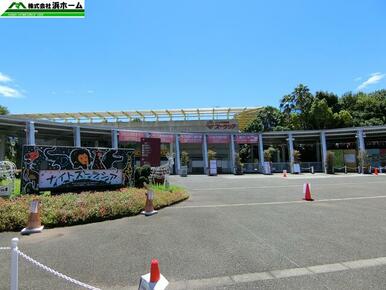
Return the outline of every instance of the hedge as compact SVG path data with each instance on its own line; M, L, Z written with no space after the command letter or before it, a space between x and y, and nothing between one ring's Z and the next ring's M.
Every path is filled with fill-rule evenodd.
M115 191L71 193L57 195L24 195L11 199L6 199L0 198L0 232L5 231L14 231L21 230L27 224L30 202L34 199L41 201L41 220L43 225L48 228L60 226L67 226L101 221L136 215L140 213L144 208L146 199L145 194L145 189L131 188L125 188ZM152 186L155 193L154 202L154 207L157 209L179 202L188 198L188 193L181 187L171 186L167 189L162 186Z

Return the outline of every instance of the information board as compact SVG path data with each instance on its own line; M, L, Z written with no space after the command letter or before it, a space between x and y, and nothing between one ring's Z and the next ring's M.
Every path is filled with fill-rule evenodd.
M157 167L160 166L160 160L161 156L160 153L160 149L161 145L160 138L141 138L141 166L145 165L145 164L149 165L153 167Z

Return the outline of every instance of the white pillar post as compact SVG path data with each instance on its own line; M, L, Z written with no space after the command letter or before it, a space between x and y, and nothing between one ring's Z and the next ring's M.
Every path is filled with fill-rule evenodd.
M235 163L235 149L234 138L234 134L231 134L230 137L230 148L229 146L230 152L230 161L231 173L234 173Z
M33 121L27 121L26 124L26 130L27 144L32 146L36 145L35 138L35 126Z
M289 153L290 169L291 173L293 173L294 157L294 150L293 141L294 139L292 133L289 133L288 136L288 141Z
M207 174L209 169L208 156L207 136L206 134L203 134L202 142L203 158L204 169L204 173Z
M327 146L325 133L323 130L320 134L321 151L322 157L322 168L324 172L326 172L327 166Z
M114 149L118 149L118 129L112 129L111 133L112 143L111 141L112 145L113 150Z
M81 147L81 139L80 128L79 126L75 126L73 129L73 135L74 143L74 147Z
M263 170L264 162L264 153L263 138L262 133L259 133L258 136L258 145L259 157L260 169Z
M361 151L365 151L366 149L365 150L364 134L363 129L358 129L357 134L357 138L358 150Z
M176 137L175 144L176 154L176 158L175 162L176 166L176 174L179 174L180 172L180 151L179 136L181 135L177 134Z
M13 238L11 242L11 290L18 290L18 251L17 253L18 247L18 243L19 239L17 238Z

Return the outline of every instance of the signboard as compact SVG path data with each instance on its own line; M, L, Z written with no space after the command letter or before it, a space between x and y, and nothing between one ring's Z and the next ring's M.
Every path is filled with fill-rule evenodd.
M298 174L302 173L301 172L300 164L299 163L295 163L294 165L293 163L293 173Z
M145 137L145 133L143 132L137 132L123 131L119 131L119 141L122 142L141 142L141 138L143 138Z
M228 144L230 139L230 136L228 135L208 135L207 140L208 140L208 144Z
M253 144L258 143L258 136L256 135L236 135L235 138L236 143L239 144Z
M179 136L179 142L183 144L202 144L203 140L203 135L201 134L183 134Z
M217 175L217 160L210 160L209 163L209 175Z
M12 188L13 187L9 185L7 186L0 186L0 196L7 196L11 195Z
M234 122L226 121L214 121L210 120L212 121L208 121L206 125L208 129L213 130L233 130L237 128L237 124L234 120Z
M84 189L92 189L104 187L114 187L127 185L131 185L133 181L134 156L133 149L123 149L80 147L48 146L23 146L21 186L22 193L37 193L42 190L65 191Z
M271 175L271 166L270 162L264 162L263 165L263 174L269 175L270 173Z
M174 142L174 135L172 134L155 133L154 133L149 133L150 136L149 137L155 138L159 138L161 141L161 143L169 143L169 144Z
M161 157L160 152L161 143L159 138L141 138L141 166L145 164L147 164L153 167L157 167L160 166L160 161Z
M0 2L0 17L9 18L84 18L85 14L85 0L69 0L63 1L41 0L30 0L26 1L22 0L4 0Z

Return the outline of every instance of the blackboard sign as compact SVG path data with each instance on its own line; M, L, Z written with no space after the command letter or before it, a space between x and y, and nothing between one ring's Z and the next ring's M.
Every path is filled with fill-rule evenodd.
M161 145L160 138L141 138L141 165L143 165L147 164L151 166L156 167L160 166L160 149Z
M45 146L23 146L21 189L22 193L37 193L40 191L48 190L60 192L83 189L91 189L111 187L120 187L126 185L131 185L133 181L134 158L133 149L123 149L78 147Z

